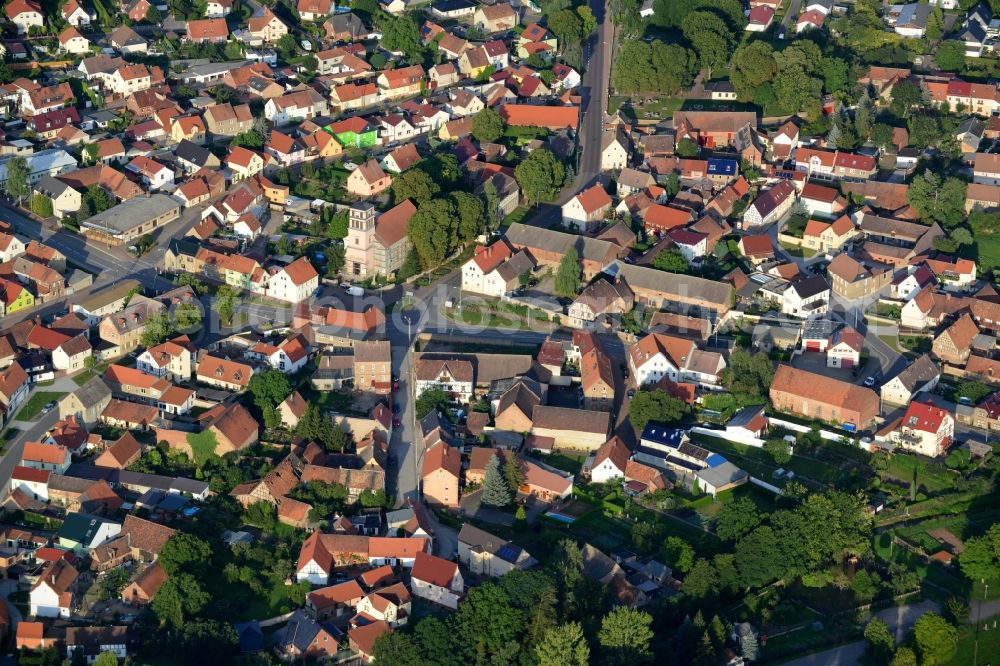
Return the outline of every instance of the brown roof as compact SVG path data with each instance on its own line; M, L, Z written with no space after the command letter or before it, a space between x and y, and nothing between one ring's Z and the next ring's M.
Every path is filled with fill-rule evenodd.
M119 439L94 461L95 466L115 467L122 470L132 460L141 453L141 447L139 443L131 433L126 432Z
M361 625L349 630L348 637L350 644L359 652L366 655L372 655L375 641L384 634L393 632L391 628L384 620L379 620L369 624Z
M438 470L443 470L458 479L461 473L461 456L458 450L443 442L438 442L425 451L423 458L422 475L425 477Z
M524 104L502 104L499 108L499 112L507 124L514 126L528 126L543 127L555 130L567 128L576 130L579 123L580 109L575 106L543 106Z
M449 587L458 569L457 563L418 551L411 573L411 578L439 587Z
M471 362L465 360L431 359L421 357L417 362L415 375L418 380L434 380L446 371L457 381L464 382L473 382L473 367Z
M21 457L22 461L27 461L61 465L66 461L67 448L62 446L37 442L26 442Z
M116 399L112 399L104 410L101 415L102 418L114 420L134 425L149 425L156 421L159 413L157 408L152 405L147 405L120 400Z
M387 175L376 160L370 159L356 169L356 170L369 185L371 185L381 180L385 179Z
M975 336L979 334L979 330L972 318L969 314L964 314L940 335L947 335L951 340L956 349L960 351L969 349Z
M610 460L615 467L623 472L628 462L632 452L622 439L615 435L602 445L596 452L593 466L596 467L606 460Z
M238 385L244 388L248 385L254 371L251 366L226 359L205 354L198 363L196 372L197 376Z
M579 201L583 209L587 213L593 213L603 208L611 206L612 201L610 196L601 184L597 184L577 194L575 198Z
M322 610L331 606L339 604L346 605L353 601L362 599L366 595L357 581L358 580L350 580L339 584L322 588L309 593L308 600L311 605L318 610Z
M416 207L408 198L379 216L376 221L375 238L386 248L391 247L401 240L406 237L408 223L416 212Z
M139 574L139 576L135 579L134 584L143 590L147 598L151 599L166 581L168 576L165 570L158 562L154 562Z
M830 405L863 413L873 405L878 405L879 397L873 390L856 385L782 364L776 370L771 386L771 391L780 391L826 405Z
M606 435L609 429L610 416L608 412L585 410L544 405L536 405L532 412L533 427L560 430L592 433Z
M166 526L128 514L124 521L120 535L128 537L130 546L154 555L159 554L166 542L172 537L176 530Z

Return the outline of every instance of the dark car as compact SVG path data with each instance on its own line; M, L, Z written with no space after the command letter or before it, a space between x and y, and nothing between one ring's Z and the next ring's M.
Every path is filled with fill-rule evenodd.
M394 416L392 423L394 428L396 428L400 427L401 423L401 421L400 417L396 416L395 418Z

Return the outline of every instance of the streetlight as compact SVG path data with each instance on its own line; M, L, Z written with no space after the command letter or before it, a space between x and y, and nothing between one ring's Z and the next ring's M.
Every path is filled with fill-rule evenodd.
M987 598L989 585L985 582L985 578L981 578L981 581L984 585L984 593L983 602L981 603L977 612L977 619L976 623L977 627L974 651L974 666L977 666L978 662L978 639L980 628L981 615L982 611L982 606L985 602Z

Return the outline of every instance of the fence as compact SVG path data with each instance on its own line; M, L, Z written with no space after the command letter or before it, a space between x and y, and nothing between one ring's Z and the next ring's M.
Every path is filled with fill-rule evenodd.
M779 426L795 432L805 433L810 431L811 427L788 421L774 417L768 417L769 424L773 426ZM854 445L858 445L857 441L851 438L849 434L845 432L836 432L822 429L818 431L822 438L829 441L843 442L846 441Z
M733 433L723 430L712 429L696 426L691 428L690 432L709 436L730 441L757 448L763 448L764 440L752 436L739 433Z
M782 489L774 485L752 476L750 476L750 483L779 495L782 494Z

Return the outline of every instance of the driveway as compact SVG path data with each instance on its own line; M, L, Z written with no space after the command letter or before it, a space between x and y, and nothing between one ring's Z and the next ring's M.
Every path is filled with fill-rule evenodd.
M7 599L8 597L18 589L18 585L17 581L6 579L0 580L0 594L6 602L11 620L11 625L9 629L9 633L14 634L16 631L16 627L19 622L23 621L23 617L17 607Z

